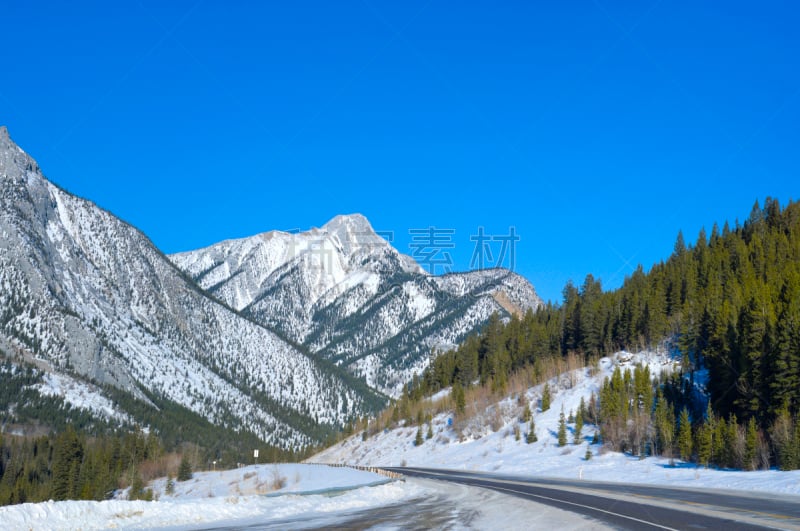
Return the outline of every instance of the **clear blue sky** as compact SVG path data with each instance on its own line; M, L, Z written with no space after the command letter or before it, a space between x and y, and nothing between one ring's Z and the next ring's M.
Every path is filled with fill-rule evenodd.
M747 217L755 199L799 197L800 153L800 18L794 2L531 2L358 1L350 2L3 2L0 38L4 58L0 78L0 121L57 184L100 205L142 229L165 252L176 252L269 230L316 227L339 213L362 212L378 230L394 230L396 247L410 253L408 230L433 226L452 229L454 269L467 269L474 246L469 237L483 225L487 234L505 234L512 225L518 234L516 270L529 278L545 298L557 301L568 278L579 284L589 271L613 288L640 262L647 268L669 255L679 228L692 242L701 227Z

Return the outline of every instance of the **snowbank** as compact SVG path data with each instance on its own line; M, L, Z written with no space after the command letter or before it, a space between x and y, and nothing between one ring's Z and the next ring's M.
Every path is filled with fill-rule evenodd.
M211 524L241 526L277 522L295 517L316 518L391 504L422 495L423 488L401 482L384 482L387 477L346 468L293 464L252 466L230 471L196 473L191 481L175 483L175 493L171 496L164 493L166 479L158 480L152 485L160 500L152 502L123 500L51 502L0 507L0 521L5 529L47 530L56 529L129 529L156 528L193 529ZM273 482L283 479L286 484L280 489L272 490ZM309 491L317 494L300 494Z
M320 465L296 464L282 464L278 465L258 465L216 472L195 472L192 479L184 482L174 482L174 493L170 495L166 494L166 478L155 480L150 486L160 500L222 497L231 496L301 494L309 494L375 485L388 482L388 478L378 474L347 468L336 468ZM117 498L127 499L127 491L122 491Z

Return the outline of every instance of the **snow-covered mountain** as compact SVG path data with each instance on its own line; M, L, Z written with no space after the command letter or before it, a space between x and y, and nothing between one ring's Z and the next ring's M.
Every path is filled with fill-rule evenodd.
M380 282L382 273L400 271L420 274L424 273L412 259L399 254L384 240L377 235L363 216L337 216L322 228L299 234L274 231L243 239L225 241L207 248L169 256L176 265L187 272L205 289L238 311L245 311L258 320L278 327L295 341L302 342L313 329L313 318L316 307L328 305L351 288L366 286L372 291Z
M0 128L0 351L59 372L115 387L148 403L153 396L180 404L217 425L253 432L264 440L284 447L296 447L319 441L321 432L367 410L370 394L365 387L328 363L312 357L275 333L209 297L167 259L142 233L91 203L59 189L44 177L34 160L12 141L5 127ZM252 304L258 294L242 294L242 301Z
M377 390L396 396L413 375L426 367L433 350L450 348L487 321L493 311L505 316L539 306L541 301L528 281L509 270L495 269L438 276L430 276L409 256L401 254L375 232L363 215L336 216L324 226L301 233L270 232L243 239L225 241L203 249L171 255L170 259L212 295L257 322L276 329L293 341L304 345L318 356L342 366Z

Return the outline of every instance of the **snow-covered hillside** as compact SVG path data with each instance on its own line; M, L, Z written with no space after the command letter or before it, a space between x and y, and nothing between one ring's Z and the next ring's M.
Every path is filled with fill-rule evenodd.
M606 450L591 442L597 427L584 424L580 443L573 444L574 424L568 425L569 444L559 448L557 433L561 411L577 411L582 397L586 402L601 388L604 378L611 375L615 367L632 368L638 364L647 365L654 376L677 367L678 361L665 352L644 352L636 354L621 352L611 357L603 358L597 367L579 369L548 381L553 394L550 409L542 413L540 406L543 384L524 391L533 411L538 441L527 445L525 440L528 424L519 421L522 411L518 397L509 396L497 403L471 412L469 421L457 421L451 426L452 413L442 413L433 418L433 437L419 446L413 445L418 431L415 425L380 432L363 441L359 433L309 459L310 462L356 464L374 466L417 466L565 478L681 486L754 490L800 495L800 471L739 471L707 469L690 464L658 457L640 458ZM515 426L520 430L520 440L515 440ZM586 460L587 450L592 453L591 459ZM475 406L467 404L468 411Z
M91 384L77 379L66 374L51 372L44 372L42 383L32 386L42 395L59 397L67 404L73 407L86 410L102 418L130 425L134 425L134 420L126 413L120 410L110 399L103 395L102 390Z
M171 260L210 293L256 321L279 330L293 341L303 344L318 355L348 369L351 373L364 378L370 386L390 395L397 395L405 383L427 366L433 349L441 350L453 347L496 312L507 315L538 307L541 301L528 281L510 271L497 269L454 274L438 277L430 276L409 256L401 254L375 232L365 217L355 214L336 217L321 227L300 233L270 232L247 238L222 242L204 249L171 255Z
M339 425L365 409L365 395L344 378L264 327L245 318L211 298L181 273L142 233L92 203L65 192L44 178L35 161L14 144L5 128L0 128L0 352L35 362L51 371L111 385L148 403L153 396L177 403L220 426L253 432L266 441L286 447L296 447L320 440L311 428ZM48 389L61 389L58 376L50 378Z

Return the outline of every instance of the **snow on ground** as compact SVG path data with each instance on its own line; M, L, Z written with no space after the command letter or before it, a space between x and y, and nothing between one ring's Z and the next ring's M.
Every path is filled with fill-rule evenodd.
M390 482L388 477L374 473L348 468L339 468L320 465L292 464L253 465L236 469L214 472L195 472L191 480L180 482L174 481L174 494L166 495L166 478L157 479L149 485L161 500L222 497L229 496L301 494L308 494L326 492L338 489L348 489L354 486L370 486ZM121 499L127 498L127 491L121 491L117 497Z
M180 530L255 526L259 529L356 528L399 529L405 528L490 529L526 530L559 528L565 530L606 529L602 523L586 517L526 500L509 497L491 490L419 479L392 482L383 476L347 468L335 468L321 465L283 464L251 466L229 471L196 473L191 481L175 482L175 492L170 495L165 494L166 480L161 478L151 485L158 497L154 502L124 500L125 492L120 492L117 499L102 502L90 501L49 502L0 507L0 520L3 530L140 529L163 529ZM275 480L285 480L285 486L276 490L272 488Z
M193 479L185 482L175 482L175 494L165 495L166 479L156 480L152 486L159 499L152 502L123 500L50 502L0 507L0 519L3 529L132 529L152 528L195 529L211 525L242 526L289 520L298 516L305 520L337 515L345 511L361 510L393 504L424 495L424 489L414 484L387 480L384 476L347 468L294 464L251 466L228 471L195 473ZM283 478L285 485L275 491L274 482Z
M60 397L67 403L74 407L84 409L110 420L131 423L132 421L129 415L117 409L111 401L100 393L94 386L81 382L67 375L45 372L42 383L31 386L43 395Z
M435 403L450 395L452 391L452 387L448 387L441 390L429 397L428 399L431 403Z
M557 445L558 420L563 406L566 415L578 409L581 397L587 402L593 392L598 392L605 377L610 376L616 366L631 368L638 364L648 366L654 377L663 370L672 371L679 365L665 352L644 352L635 354L621 352L599 361L598 367L580 369L550 380L552 402L549 410L543 413L539 407L543 386L535 386L525 392L533 410L538 441L529 445L524 440L529 425L518 421L522 409L514 398L508 397L486 411L481 411L471 420L454 422L454 426L448 426L449 414L440 414L433 418L433 438L418 447L413 446L418 427L411 426L380 432L364 442L358 434L312 457L309 461L383 466L420 466L538 476L703 488L737 489L800 495L800 471L746 471L707 469L675 460L673 465L667 458L651 457L644 459L602 449L600 445L590 443L597 428L586 423L579 445L573 444L574 425L568 425L569 444L563 448ZM519 427L521 434L520 441L515 440L514 425ZM590 461L585 459L587 448L593 453ZM468 414L474 405L467 404Z

